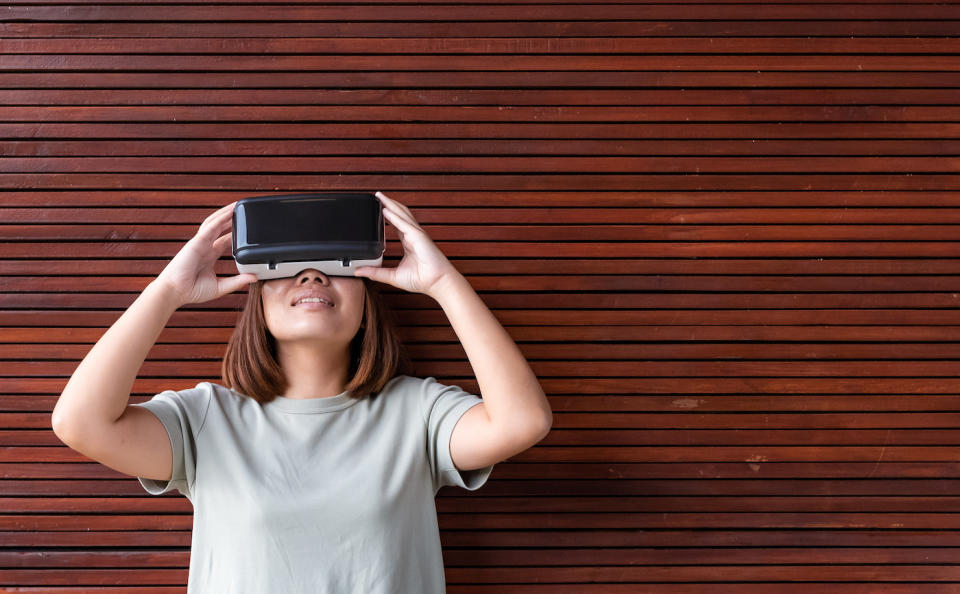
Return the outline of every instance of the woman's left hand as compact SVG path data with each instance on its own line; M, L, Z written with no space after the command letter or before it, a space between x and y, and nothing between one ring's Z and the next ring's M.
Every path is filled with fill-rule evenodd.
M442 283L460 274L416 221L412 214L406 206L388 197L381 192L375 192L380 201L385 219L398 230L403 251L403 256L398 266L393 268L366 266L358 267L355 271L356 276L369 278L407 291L421 293L436 297L433 293Z

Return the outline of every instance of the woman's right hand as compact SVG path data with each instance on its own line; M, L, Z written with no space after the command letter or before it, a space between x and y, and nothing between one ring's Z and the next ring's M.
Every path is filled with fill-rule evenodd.
M213 268L227 247L231 245L232 212L236 201L217 210L203 221L194 237L189 240L158 276L156 281L166 286L174 293L180 304L201 303L215 299L240 289L258 279L254 274L246 273L230 277L218 278Z

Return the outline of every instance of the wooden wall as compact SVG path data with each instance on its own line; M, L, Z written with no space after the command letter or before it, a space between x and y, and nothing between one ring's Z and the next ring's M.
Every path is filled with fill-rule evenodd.
M330 190L382 190L411 207L424 228L470 281L527 355L556 412L553 432L535 448L497 465L488 484L475 493L446 487L437 500L450 593L960 592L960 470L958 193L959 5L912 2L612 3L496 1L484 4L349 2L338 4L52 4L10 1L0 15L0 229L0 587L35 592L184 592L193 511L185 497L149 497L136 481L64 448L50 429L50 410L79 361L215 208L247 195ZM219 362L243 293L176 312L141 370L132 400L219 379ZM465 355L439 306L422 295L387 292L420 373L478 391ZM396 231L388 226L388 267L399 259ZM233 261L224 257L217 270L234 274Z

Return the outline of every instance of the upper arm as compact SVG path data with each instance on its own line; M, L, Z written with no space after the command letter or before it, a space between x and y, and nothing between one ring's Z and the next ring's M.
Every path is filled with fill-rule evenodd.
M542 439L545 434L540 425L533 424L514 430L505 430L494 425L488 415L483 402L467 410L455 425L450 441L450 455L458 470L471 470L490 466L524 451Z
M58 437L72 449L102 464L127 475L168 481L172 476L173 462L172 445L168 433L160 419L145 407L127 405L122 415L113 423L87 427L81 432L70 432Z

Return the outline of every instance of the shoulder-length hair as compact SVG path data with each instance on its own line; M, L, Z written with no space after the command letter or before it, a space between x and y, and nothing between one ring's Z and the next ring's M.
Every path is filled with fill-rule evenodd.
M248 285L247 301L228 344L222 363L221 374L226 386L263 404L286 392L288 384L277 358L276 341L266 325L261 296L264 279ZM399 374L410 374L411 363L397 334L392 312L382 302L377 282L360 276L365 286L364 316L360 328L350 344L350 360L345 388L350 397L361 399L381 390L390 379Z

